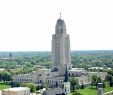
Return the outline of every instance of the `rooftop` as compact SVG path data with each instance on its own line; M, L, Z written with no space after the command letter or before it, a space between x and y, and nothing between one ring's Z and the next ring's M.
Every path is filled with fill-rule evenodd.
M67 71L77 71L75 72L80 71L85 71L84 68L73 68L70 70Z
M30 89L26 87L16 87L14 88L10 88L2 90L5 91L19 91L27 89Z

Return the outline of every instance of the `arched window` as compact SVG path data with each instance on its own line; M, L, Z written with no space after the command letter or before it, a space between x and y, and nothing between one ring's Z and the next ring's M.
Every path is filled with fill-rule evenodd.
M70 72L69 75L70 77Z
M63 34L63 29L64 28L60 29L60 34Z

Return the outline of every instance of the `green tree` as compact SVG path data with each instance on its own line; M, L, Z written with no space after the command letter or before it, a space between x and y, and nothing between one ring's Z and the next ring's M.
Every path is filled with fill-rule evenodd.
M92 83L91 83L94 87L96 85L98 77L96 77L98 76L94 74L91 78L92 79Z
M39 89L40 91L40 86L38 84L36 87L37 92Z
M34 84L32 83L21 83L20 86L27 87L31 88L30 89L30 91L31 93L36 92L36 88Z
M79 83L78 85L78 79L75 79L73 76L70 80L71 87L73 91L74 91L77 86L78 88ZM76 86L76 87L75 88L75 86Z
M92 83L91 83L94 87L95 85L97 89L98 83L101 83L102 81L102 79L96 75L94 74L92 77Z
M97 81L98 83L102 82L102 79L99 77L97 77Z
M4 83L8 81L11 81L11 73L5 70L6 71L0 71L0 81L4 81Z

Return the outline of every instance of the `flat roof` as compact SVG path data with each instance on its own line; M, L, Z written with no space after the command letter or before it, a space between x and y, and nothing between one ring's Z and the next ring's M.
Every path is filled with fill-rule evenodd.
M85 71L85 69L83 68L73 68L70 70L67 71L77 71L75 72L79 71L77 72L81 71Z
M3 89L3 91L19 91L27 89L31 89L27 87L15 87L13 88Z
M48 69L44 68L46 69L42 69L40 70L46 71L50 71L52 69Z

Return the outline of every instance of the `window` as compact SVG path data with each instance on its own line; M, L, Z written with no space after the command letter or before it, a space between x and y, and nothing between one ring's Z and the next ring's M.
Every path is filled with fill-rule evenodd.
M65 90L66 92L66 88L65 86Z

